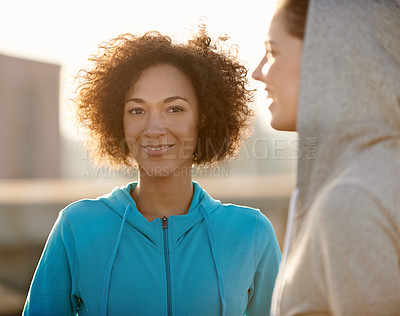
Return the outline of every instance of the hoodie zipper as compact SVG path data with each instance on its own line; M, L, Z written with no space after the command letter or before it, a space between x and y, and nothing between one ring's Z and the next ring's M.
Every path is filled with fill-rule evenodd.
M171 295L170 264L169 255L168 234L168 218L164 216L162 219L163 238L164 242L164 255L166 271L167 289L167 296L168 316L172 316L172 308Z

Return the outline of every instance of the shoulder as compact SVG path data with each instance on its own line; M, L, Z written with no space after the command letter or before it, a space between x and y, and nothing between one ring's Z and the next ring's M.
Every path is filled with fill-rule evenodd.
M250 223L256 224L258 217L262 214L259 209L228 203L226 204L221 204L215 211L215 216L223 218L230 219L230 221L234 221L251 224Z
M71 218L82 216L86 216L89 214L93 213L97 209L104 206L106 204L99 199L83 199L74 202L66 206L65 208L61 210L61 213L64 217Z
M215 213L225 224L228 224L231 229L235 227L240 231L247 230L253 233L255 238L260 239L267 240L271 238L271 237L275 238L275 233L272 225L269 219L258 209L253 208L234 204L221 204Z
M340 231L353 231L359 229L363 231L367 229L374 229L378 226L387 225L391 225L397 221L393 215L393 211L376 191L358 181L354 181L348 178L342 178L329 184L326 188L324 188L316 198L310 210L310 215L316 223L320 224L320 229L326 230L326 233L332 233Z
M274 229L270 221L260 210L248 207L231 204L220 205L227 213L225 216L225 222L230 216L233 220L227 222L229 223L228 230L236 236L240 236L242 240L237 242L238 245L242 242L248 247L252 249L255 256L255 262L259 262L264 255L270 258L271 262L279 263L281 254Z
M110 222L111 217L114 213L106 203L102 199L99 198L95 199L85 199L73 202L60 211L60 220L68 224L73 231L77 230L81 228L86 229L93 226L94 227L103 226Z
M371 196L368 191L356 182L344 178L340 179L337 179L326 185L316 197L311 210L315 209L324 217L329 217L333 216L344 215L351 209L358 205L364 204L365 199L370 200ZM357 207L353 210L355 211L360 207Z
M258 209L246 206L238 205L230 203L225 203L227 204L221 204L219 207L219 212L223 212L225 215L229 214L230 216L237 217L241 219L246 220L246 219L255 223L259 222L261 226L262 225L269 225L270 223L267 217Z

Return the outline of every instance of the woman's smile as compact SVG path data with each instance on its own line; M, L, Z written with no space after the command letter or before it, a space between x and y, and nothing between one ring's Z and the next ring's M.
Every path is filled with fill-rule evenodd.
M168 152L168 150L174 146L175 145L147 145L143 146L140 146L143 150L145 152L150 156L161 156Z

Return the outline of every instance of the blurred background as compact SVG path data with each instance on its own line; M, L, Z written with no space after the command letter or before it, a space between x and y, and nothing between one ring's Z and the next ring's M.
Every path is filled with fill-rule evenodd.
M72 97L74 77L80 68L84 67L89 56L96 53L98 44L125 32L136 33L157 30L169 35L178 41L184 41L196 30L199 21L205 22L212 38L224 33L231 37L230 44L238 44L240 58L250 70L249 77L251 88L263 88L250 78L251 73L264 53L264 41L274 2L269 0L227 1L204 0L195 2L174 0L132 1L53 1L1 0L0 39L0 286L0 315L19 315L35 268L47 237L60 210L75 200L88 197L92 198L106 193L116 186L123 185L138 178L136 172L111 171L106 168L94 169L74 126L67 100ZM213 197L225 202L247 205L258 208L270 218L282 248L290 193L295 185L295 171L297 138L295 133L274 132L269 126L268 106L265 93L258 92L255 106L258 113L253 134L243 146L237 159L208 170L193 170L194 177Z

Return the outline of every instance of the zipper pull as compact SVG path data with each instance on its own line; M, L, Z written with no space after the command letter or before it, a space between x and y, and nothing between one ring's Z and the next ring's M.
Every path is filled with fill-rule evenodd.
M168 227L168 218L164 216L163 218L162 216L162 227L163 229L167 229Z

